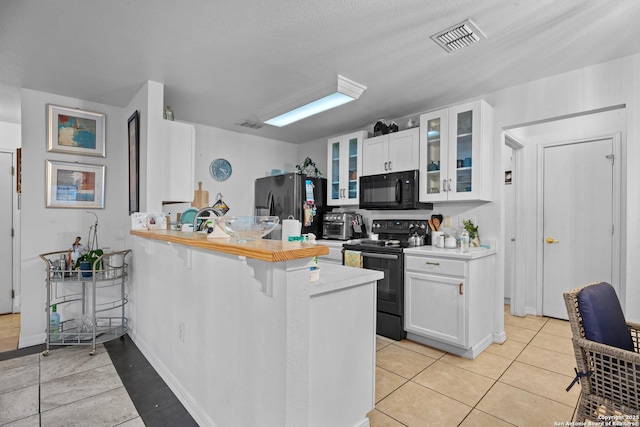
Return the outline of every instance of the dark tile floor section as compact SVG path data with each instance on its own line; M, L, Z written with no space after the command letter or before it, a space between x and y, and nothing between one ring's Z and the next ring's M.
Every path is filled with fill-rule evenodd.
M25 356L38 353L42 353L45 349L45 344L27 347L20 349L0 352L0 361L9 360L18 357Z
M120 377L139 414L147 427L179 426L184 427L199 426L194 420L162 379L127 335L122 338L104 343L114 366Z

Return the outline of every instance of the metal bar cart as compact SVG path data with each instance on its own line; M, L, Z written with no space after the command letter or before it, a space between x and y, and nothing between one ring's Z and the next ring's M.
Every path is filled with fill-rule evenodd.
M47 296L45 309L47 317L46 338L46 348L42 355L47 356L51 346L84 345L91 345L90 355L95 354L97 344L121 337L127 332L128 320L125 314L125 306L128 302L125 286L128 276L128 267L127 258L132 250L125 250L105 253L94 262L90 270L76 270L67 260L68 250L41 254L40 258L46 263L46 280ZM54 304L60 317L60 321L52 326L50 319Z

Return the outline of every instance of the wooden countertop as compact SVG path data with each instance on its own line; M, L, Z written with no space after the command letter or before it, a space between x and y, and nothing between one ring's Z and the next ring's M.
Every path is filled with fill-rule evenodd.
M236 255L271 262L278 262L329 254L329 248L323 244L311 245L304 245L299 242L284 242L277 240L261 239L239 243L235 239L223 238L208 238L206 233L185 232L172 230L131 230L130 234L135 236L174 243L197 248Z

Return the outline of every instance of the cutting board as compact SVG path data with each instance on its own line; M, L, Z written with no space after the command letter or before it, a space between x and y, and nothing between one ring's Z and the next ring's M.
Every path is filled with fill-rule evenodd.
M209 206L209 195L208 191L202 191L202 182L198 182L198 189L194 191L194 199L191 205L199 209Z

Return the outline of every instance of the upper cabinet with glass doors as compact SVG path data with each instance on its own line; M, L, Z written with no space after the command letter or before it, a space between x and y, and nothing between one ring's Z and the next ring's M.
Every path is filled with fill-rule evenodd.
M493 118L493 109L485 101L481 100L424 114L420 117L420 202L428 202L465 200L474 200L491 201L491 173Z
M327 173L328 181L328 190L327 205L336 206L359 205L359 178L362 173L362 142L369 134L365 131L359 131L351 134L336 137L328 139Z

